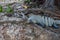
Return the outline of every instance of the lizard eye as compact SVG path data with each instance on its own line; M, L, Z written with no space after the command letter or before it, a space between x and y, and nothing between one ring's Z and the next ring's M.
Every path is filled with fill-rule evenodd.
M30 23L33 21L29 20L26 22Z

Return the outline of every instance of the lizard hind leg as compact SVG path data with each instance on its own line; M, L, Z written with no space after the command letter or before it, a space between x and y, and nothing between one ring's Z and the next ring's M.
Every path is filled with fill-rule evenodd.
M43 23L39 24L41 23L35 23L38 25L44 28L45 28L45 25Z
M59 27L57 24L53 24L53 28L58 29Z

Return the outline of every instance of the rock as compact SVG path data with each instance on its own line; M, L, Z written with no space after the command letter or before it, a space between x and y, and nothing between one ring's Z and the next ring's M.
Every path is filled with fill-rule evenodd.
M11 17L7 20L12 21L23 21L21 18Z
M4 40L3 36L4 35L0 34L0 40Z
M21 18L11 17L3 16L2 18L1 16L0 22L15 22L13 21L20 22L24 20Z
M5 15L5 13L0 13L0 17L1 16Z

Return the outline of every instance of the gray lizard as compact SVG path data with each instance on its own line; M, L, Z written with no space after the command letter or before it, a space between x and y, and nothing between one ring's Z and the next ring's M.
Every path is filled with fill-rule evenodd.
M41 25L43 27L49 26L53 26L54 28L58 28L57 24L60 24L60 20L54 20L53 18L44 16L36 15L30 15L30 17L28 19L28 23L32 22L33 23Z

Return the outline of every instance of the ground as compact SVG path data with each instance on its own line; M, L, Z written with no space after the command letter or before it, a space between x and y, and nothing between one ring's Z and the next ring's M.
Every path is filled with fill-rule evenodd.
M0 16L0 40L60 40L60 27L59 29L55 29L50 27L42 28L42 27L35 24L28 24L27 21L21 18L13 17L6 17L6 15L2 16L1 17L2 13ZM56 16L53 17L57 16L53 13L55 12L48 11L48 12L45 10L46 11L42 10L43 12L52 13ZM59 18L60 20L60 16L58 16ZM59 14L57 11L56 15L58 13ZM53 16L52 14L51 16ZM32 10L31 9L31 11L32 11ZM40 11L40 10L39 9L39 11ZM35 11L35 13L36 13L36 12ZM50 14L49 13L49 15L50 15Z
M14 23L6 22L8 23L4 23L0 24L0 40L59 40L60 34L55 33L49 30L43 28L37 25L33 24L27 24L26 22L22 22L16 23L18 22Z

